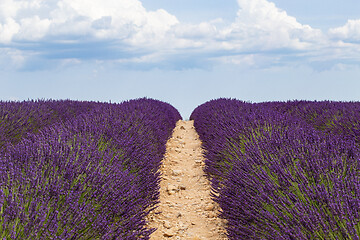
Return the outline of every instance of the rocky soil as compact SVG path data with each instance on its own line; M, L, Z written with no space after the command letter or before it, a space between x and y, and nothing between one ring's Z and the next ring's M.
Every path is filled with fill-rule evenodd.
M219 208L211 199L210 194L210 184L203 171L204 163L204 159L202 155L201 142L197 133L193 125L193 121L185 121L179 120L173 132L172 138L167 142L167 149L161 169L162 177L160 195L160 204L148 217L149 222L148 227L158 229L150 237L155 240L168 239L216 240L227 239L224 231L225 221L218 218Z

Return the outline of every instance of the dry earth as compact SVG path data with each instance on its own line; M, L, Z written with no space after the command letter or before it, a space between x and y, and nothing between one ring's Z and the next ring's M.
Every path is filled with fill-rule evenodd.
M148 227L157 229L150 237L154 240L169 239L212 240L227 239L224 231L225 221L217 217L219 210L218 205L211 200L210 193L210 184L203 171L204 163L204 159L202 155L201 142L197 133L193 125L193 121L185 121L179 120L173 132L172 138L168 140L166 152L161 169L162 176L160 194L160 203L156 209L148 215Z

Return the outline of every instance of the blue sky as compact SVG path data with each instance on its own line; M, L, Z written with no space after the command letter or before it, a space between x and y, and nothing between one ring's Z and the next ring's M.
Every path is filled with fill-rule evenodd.
M186 120L196 106L214 98L231 97L254 102L294 99L360 101L360 2L356 0L333 1L316 0L310 1L290 0L236 0L232 1L214 0L210 1L166 0L0 0L0 100L21 100L42 98L108 101L116 102L145 96L169 102L177 108Z

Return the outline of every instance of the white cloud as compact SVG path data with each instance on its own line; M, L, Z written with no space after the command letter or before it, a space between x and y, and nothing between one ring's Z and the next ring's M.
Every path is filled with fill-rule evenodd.
M0 22L1 22L7 19L15 17L19 9L21 8L22 2L18 1L10 0L3 0L1 1L0 2Z
M102 39L106 38L121 39L135 45L141 44L158 43L164 38L167 31L174 25L179 23L176 17L161 9L154 11L148 11L144 8L139 0L94 0L90 1L80 0L59 0L55 1L31 0L22 0L18 1L10 0L4 0L0 2L0 43L10 43L13 39L20 40L38 40L47 36L90 36Z
M320 30L314 29L307 25L303 25L298 22L295 17L290 16L284 11L276 7L275 4L266 0L238 0L239 8L236 20L231 26L223 30L222 34L228 38L230 43L233 42L233 48L246 49L259 48L264 50L282 48L301 49L305 49L311 46L311 43L316 43L321 41L325 38Z
M92 28L97 29L109 29L111 28L112 18L111 16L104 16L92 22Z
M57 4L58 8L51 12L52 22L51 31L52 35L73 34L77 33L83 35L89 34L96 38L105 39L119 39L136 46L144 44L155 43L162 39L171 26L178 23L176 17L161 9L154 12L146 10L138 0L92 0L91 2L83 0L62 0Z
M130 43L136 46L147 46L155 44L157 45L166 43L169 40L167 34L170 29L175 25L179 23L176 17L167 13L164 9L160 9L156 11L145 12L145 17L146 21L142 22L142 25L137 26L142 28L138 31L129 39L129 43Z
M144 8L139 0L58 0L51 1L37 0L3 0L0 6L3 10L0 15L0 26L4 33L0 41L4 43L13 40L38 40L47 36L84 36L88 36L100 39L119 39L135 47L162 48L177 48L200 47L222 49L220 48L243 50L261 47L262 49L287 48L304 49L323 38L320 30L313 29L309 26L298 23L294 17L288 16L286 12L276 7L274 3L264 0L237 0L240 8L234 23L226 27L217 27L218 22L203 22L199 24L183 24L174 16L162 9L155 11L148 11Z
M24 53L22 51L14 49L8 48L0 48L0 69L14 69L21 68L26 59L26 57Z
M252 67L256 65L258 61L256 60L259 60L255 58L258 57L254 54L247 54L249 55L232 56L228 56L217 58L218 61L224 64L232 64L236 65L240 67Z
M360 41L360 19L356 19L358 20L348 20L346 24L344 26L336 28L333 28L329 30L329 35L334 38L345 40L356 41Z
M291 16L268 0L237 0L239 7L236 18L231 24L227 24L221 19L193 24L182 23L173 15L162 9L150 11L144 8L140 0L0 0L0 43L16 51L15 42L17 46L22 42L35 41L34 46L47 45L39 50L40 54L36 54L36 47L30 51L30 56L34 55L41 59L41 54L63 60L72 59L82 60L86 58L113 61L124 64L129 63L139 64L148 63L155 65L159 63L164 63L168 60L172 61L181 55L180 59L195 58L197 62L217 61L221 63L244 65L252 67L269 65L272 61L279 65L288 57L316 61L324 59L357 59L355 55L359 53L359 44L354 43L350 44L340 40L360 40L360 20L351 20L343 27L330 29L328 35L323 34L321 30L299 23L295 17ZM90 42L89 46L99 45L100 50L92 49L87 50L85 44ZM55 42L53 49L49 41ZM100 55L106 51L103 59ZM59 65L67 65L60 61Z
M27 15L32 11L40 9L41 5L44 0L0 0L0 43L9 43L16 38L20 36L24 39L29 40L33 40L38 39L45 35L44 27L49 24L48 21L40 19L37 15L33 15L29 17L25 16L21 16L20 13L24 13Z
M0 43L10 43L12 40L14 35L19 32L20 28L20 25L11 18L10 17L6 19L2 24L0 22Z
M49 19L40 19L37 15L30 18L25 18L20 20L20 28L16 35L16 37L20 39L32 40L38 40L44 37L47 33L51 23Z

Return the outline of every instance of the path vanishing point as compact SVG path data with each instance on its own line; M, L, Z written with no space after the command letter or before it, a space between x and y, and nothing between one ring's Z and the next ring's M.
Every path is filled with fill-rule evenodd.
M166 151L160 171L162 175L160 186L160 203L156 209L148 215L148 227L157 229L151 236L151 240L173 239L180 240L220 240L227 239L225 232L225 220L218 218L219 208L217 204L213 202L210 196L210 184L203 170L204 165L203 150L201 147L201 142L192 121L186 121L178 120L172 136L168 141L166 145Z

